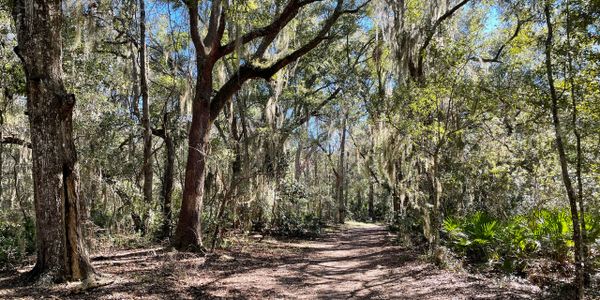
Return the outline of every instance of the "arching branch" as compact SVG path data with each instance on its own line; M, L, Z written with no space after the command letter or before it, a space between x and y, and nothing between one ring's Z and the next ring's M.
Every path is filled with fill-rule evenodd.
M437 19L433 24L427 31L424 41L418 51L417 64L416 68L412 67L411 76L415 79L419 81L423 80L423 63L425 55L427 48L431 42L435 33L443 22L453 16L455 12L472 0L463 0L457 4Z
M504 42L496 52L494 56L492 57L485 58L471 57L469 59L474 61L478 61L486 63L502 63L502 61L500 61L500 56L501 56L504 49L516 38L517 38L523 25L531 20L531 18L529 18L525 20L520 20L517 15L517 24L514 32L508 40Z
M297 16L301 8L307 5L322 0L306 0L302 1L298 0L290 0L279 15L268 25L263 27L257 28L243 35L239 41L234 40L226 44L219 47L218 56L221 57L231 53L235 50L236 43L246 44L258 38L263 38L262 42L254 56L262 56L262 54L275 38L280 31L293 19Z
M11 144L24 146L31 149L32 147L31 143L22 139L15 137L4 137L4 138L0 140L0 143L5 144Z
M337 20L344 14L354 12L354 10L342 10L344 0L338 0L335 8L332 14L326 20L317 35L308 42L296 50L272 63L271 65L263 67L259 66L255 66L249 63L242 65L218 91L213 98L210 105L211 114L210 116L211 120L215 120L228 100L232 97L234 93L238 91L246 81L252 78L261 78L268 80L276 73L283 68L309 52L320 44L324 40L328 38L327 35Z

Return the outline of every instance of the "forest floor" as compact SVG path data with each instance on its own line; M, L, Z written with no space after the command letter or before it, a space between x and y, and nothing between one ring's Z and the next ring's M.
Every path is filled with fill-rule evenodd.
M93 288L83 288L81 282L47 287L32 287L14 284L17 273L0 275L0 299L232 299L279 299L283 298L304 299L348 299L526 299L542 297L539 288L524 281L505 278L493 278L461 271L443 270L424 260L415 251L392 244L392 235L382 226L370 224L352 223L312 240L279 240L268 238L257 240L249 238L234 240L230 248L207 256L181 253L161 248L114 251L93 257L93 265L113 282L109 285Z

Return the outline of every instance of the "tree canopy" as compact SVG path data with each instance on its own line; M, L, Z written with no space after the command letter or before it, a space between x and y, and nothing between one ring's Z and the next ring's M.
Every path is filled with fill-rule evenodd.
M373 0L171 1L13 0L0 3L0 270L15 267L29 255L38 254L31 280L71 281L100 276L87 256L113 247L167 245L183 252L206 253L229 247L230 235L319 236L328 225L350 221L385 223L402 245L416 248L442 267L455 255L475 265L484 263L509 273L524 274L533 261L546 258L574 267L573 282L581 299L600 263L600 2L595 0L534 1L522 0Z

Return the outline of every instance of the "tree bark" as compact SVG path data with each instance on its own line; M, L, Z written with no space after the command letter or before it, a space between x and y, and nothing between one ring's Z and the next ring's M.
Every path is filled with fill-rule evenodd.
M375 221L374 210L374 182L371 180L369 184L368 203L368 214L371 221Z
M25 210L25 207L20 205L22 201L21 202L20 183L20 175L21 151L17 151L15 156L13 156L14 161L13 168L13 191L11 197L9 209L15 209L17 204L19 204L23 214L23 218L27 217Z
M18 45L15 51L22 61L26 76L27 106L30 124L32 148L34 196L36 221L37 262L30 274L32 279L57 282L86 279L95 273L84 245L81 230L82 219L80 214L79 191L76 150L73 138L72 112L75 104L75 95L66 93L62 76L62 13L60 0L15 0L13 10L13 15L16 25Z
M162 200L162 212L163 216L162 233L163 237L170 237L172 228L172 197L174 177L175 153L175 143L165 127L165 138L164 138L166 149L166 161L163 179L163 184L161 194Z
M392 187L392 206L394 214L394 218L400 217L402 207L403 203L404 197L403 193L405 192L403 185L404 181L403 164L402 157L401 159L396 160L395 164L396 174L396 179Z
M142 114L143 136L144 150L143 159L143 168L144 180L143 184L144 204L148 207L152 206L153 188L152 149L152 135L150 121L149 98L147 78L148 70L147 72L146 34L145 0L139 0L140 18L140 39L139 44L140 82L140 89L142 101ZM142 218L146 219L146 209ZM142 234L146 233L146 226L145 225Z
M568 170L568 164L561 133L560 119L558 113L558 104L559 98L554 83L552 60L553 36L553 26L551 20L551 4L547 0L544 9L548 33L545 45L545 62L551 99L552 117L555 133L555 140L559 158L563 183L566 190L571 212L573 227L573 238L575 245L575 263L576 273L575 284L577 288L577 299L584 299L584 270L582 262L582 255L583 245L581 237L581 229L579 221L579 214L577 206L577 199Z
M340 153L338 169L339 174L336 178L336 194L338 206L338 223L343 224L345 221L346 207L344 199L344 193L345 171L345 166L344 162L345 156L346 130L346 124L348 116L346 112L342 124L342 135L340 145Z
M4 176L3 172L4 162L4 144L0 142L0 203L0 207L7 207L4 202L3 199L3 193L4 189L3 182ZM4 119L4 111L0 109L0 141L4 139L3 135Z
M130 208L130 216L132 220L135 232L139 232L143 231L144 223L143 225L143 220L138 213L135 212L132 198L126 191L122 189L117 186L115 186L115 193L120 197L124 204ZM111 185L112 185L116 182L107 182Z
M231 177L228 188L224 195L220 204L216 219L216 223L212 239L211 251L214 251L215 247L219 244L222 238L223 228L222 224L227 206L231 201L231 210L235 213L236 202L233 200L236 195L240 179L239 179L242 169L242 157L240 143L240 137L238 131L237 119L232 105L230 110L231 112L231 123L230 128L231 138L234 144L233 150L235 158L231 164Z
M212 123L210 116L209 102L211 89L202 88L202 81L198 81L196 91L197 93L193 103L192 112L192 122L189 134L188 155L185 174L185 178L182 205L178 222L175 233L173 245L177 250L194 251L203 251L201 220L204 191L206 158Z
M294 174L294 178L297 182L298 181L300 180L301 172L301 157L303 146L302 140L300 139L299 138L297 149L295 154L295 158L294 169L295 170Z
M431 221L432 229L431 235L432 239L431 246L432 253L434 253L438 248L440 244L440 233L442 225L442 217L443 219L441 198L442 192L442 187L441 183L439 179L439 157L437 151L433 156L431 170L428 171L429 182L431 186L430 197L433 206L433 210L431 216L432 220Z
M566 32L568 45L570 49L567 52L567 56L569 75L569 83L571 92L572 108L572 115L571 124L576 142L576 169L577 191L577 198L579 206L582 245L581 260L584 265L583 271L584 273L584 282L587 287L591 281L590 275L591 271L591 266L589 263L589 250L587 244L587 232L585 216L585 207L583 195L582 168L583 157L581 141L581 134L578 127L577 100L578 91L574 78L573 58L571 48L571 20L569 7L570 1L566 2L567 17Z

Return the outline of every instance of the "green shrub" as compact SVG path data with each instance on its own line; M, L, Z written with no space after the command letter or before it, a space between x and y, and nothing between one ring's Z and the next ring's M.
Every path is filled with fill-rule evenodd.
M409 243L412 245L421 245L426 242L426 238L424 234L423 223L423 218L417 210L409 208L401 215L398 213L394 213L388 222L388 229L390 232L397 233L399 240L401 240L405 243Z
M293 213L289 213L283 215L271 231L274 235L290 237L313 237L318 236L325 225L318 217L312 214L308 214L303 216L299 216Z
M443 228L445 232L449 237L452 248L456 249L467 257L475 262L484 262L489 260L498 258L497 247L499 240L497 236L499 231L498 222L482 212L477 212L466 217L462 222L453 218L446 218L443 223Z
M23 259L24 256L35 252L35 227L32 218L28 218L20 222L4 221L0 221L0 266L8 267L17 262Z
M547 257L563 262L570 260L574 244L572 240L572 221L569 209L544 209L532 212L528 214L515 216L505 221L501 221L481 212L477 212L460 219L449 217L444 220L443 230L449 247L459 254L474 262L482 263L487 261L508 272L520 272L526 267L527 259L537 257ZM587 244L591 246L597 241L600 235L600 220L594 214L586 213Z
M310 213L307 214L302 212L302 208L307 205L309 195L305 186L297 183L297 182L286 177L286 180L280 184L280 199L278 203L278 211L274 217L274 225L270 230L272 234L281 236L292 237L313 237L319 235L325 224L320 219L317 215ZM260 224L255 223L255 227Z
M574 246L572 238L572 221L569 212L565 209L556 209L552 210L540 210L533 213L529 220L529 226L534 238L539 244L540 254L550 256L556 260L565 261L568 259L570 249Z
M600 215L599 213L595 213L595 214L587 212L585 215L586 226L587 236L587 241L585 241L589 244L600 243Z
M533 236L527 224L527 217L523 216L516 216L504 223L499 235L500 242L498 246L498 252L500 255L499 265L501 269L509 273L516 272L522 272L526 266L526 259L533 254L539 249L539 245Z

